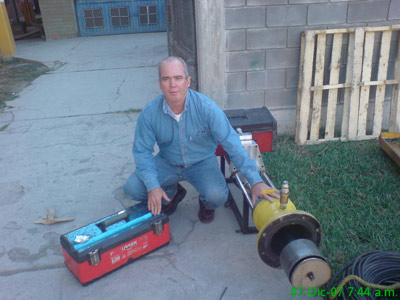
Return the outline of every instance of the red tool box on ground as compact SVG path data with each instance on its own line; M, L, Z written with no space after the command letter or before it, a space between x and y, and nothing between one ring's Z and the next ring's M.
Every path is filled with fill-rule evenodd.
M167 215L163 214L155 216L147 210L147 204L138 204L131 207L68 233L64 234L60 238L66 265L77 278L81 284L85 285L102 276L164 245L168 244L170 239L169 228L169 220Z
M241 129L243 133L252 133L252 137L257 143L260 149L260 152L268 152L275 151L277 132L277 124L275 119L266 107L261 108L249 109L238 109L226 110L224 111L234 129L242 128ZM219 144L215 154L218 156L226 156L225 150Z

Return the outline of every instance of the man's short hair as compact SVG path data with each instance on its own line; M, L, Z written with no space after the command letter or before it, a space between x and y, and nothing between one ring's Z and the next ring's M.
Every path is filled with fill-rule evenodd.
M182 63L184 70L186 79L189 76L188 69L186 62L180 57L173 56L169 56L161 61L158 65L158 70L159 78L161 78L161 65L165 62L170 62L176 60L180 61Z

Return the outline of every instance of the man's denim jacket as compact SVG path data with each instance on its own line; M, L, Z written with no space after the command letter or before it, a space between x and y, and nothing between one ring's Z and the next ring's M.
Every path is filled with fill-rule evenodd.
M151 101L142 111L137 122L133 147L133 152L136 165L136 174L144 183L148 191L160 186L153 153L155 143L159 148L159 156L172 166L182 166L187 167L215 155L216 148L219 142L228 154L230 159L236 167L246 178L251 185L262 181L255 162L250 158L242 146L239 137L230 124L225 114L211 99L189 88L184 108L179 123L174 119L169 106L162 95Z

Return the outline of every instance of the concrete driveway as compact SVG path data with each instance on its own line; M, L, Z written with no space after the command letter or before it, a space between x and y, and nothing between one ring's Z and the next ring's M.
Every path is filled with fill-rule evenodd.
M81 286L65 266L59 240L60 235L114 213L133 203L124 197L121 187L134 168L131 150L138 110L160 93L157 84L157 63L168 54L166 33L154 33L66 39L55 41L30 40L17 42L17 57L41 61L53 70L38 78L20 94L0 116L0 127L10 124L0 135L0 299L116 299L120 298L139 299L266 299L277 300L294 299L288 279L282 270L270 268L261 261L256 250L256 234L246 235L234 232L239 227L230 208L218 208L215 221L207 225L200 223L197 217L197 192L187 183L188 194L170 219L171 233L170 244L123 268L85 287ZM72 222L49 225L33 224L53 208L59 218L75 218Z

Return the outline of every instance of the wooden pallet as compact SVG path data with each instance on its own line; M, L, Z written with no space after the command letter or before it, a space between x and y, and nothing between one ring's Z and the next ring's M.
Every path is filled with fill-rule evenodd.
M308 30L302 35L298 93L297 98L296 131L296 143L301 144L318 143L331 140L360 140L378 137L382 129L382 122L384 118L389 118L389 131L395 132L400 131L400 95L399 91L400 73L400 25L377 27L364 27L322 30ZM373 114L373 128L367 132L368 107L370 103L370 90L372 86L376 86L375 100ZM375 41L380 43L378 72L376 80L372 80L371 73ZM384 116L384 110L385 90L387 85L392 85L392 96L390 102L390 111L388 116ZM393 79L388 79L389 53L393 51L397 49ZM342 61L346 61L346 71L343 80L339 81L340 68L343 64ZM328 72L325 72L325 56L329 50L331 59ZM341 128L336 128L339 104L341 108ZM392 37L393 33L398 34L397 46L393 48ZM342 104L338 100L338 94L342 88L344 95ZM333 38L332 47L327 47L327 38ZM343 53L343 49L347 49L347 61ZM348 46L342 42L348 38ZM376 36L381 36L380 40L376 41ZM324 77L324 73L330 74Z

